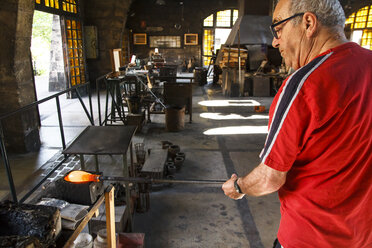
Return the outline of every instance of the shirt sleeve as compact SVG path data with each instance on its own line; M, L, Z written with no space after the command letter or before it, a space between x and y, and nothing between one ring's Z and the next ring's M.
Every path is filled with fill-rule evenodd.
M281 171L288 171L292 166L296 158L303 148L315 127L316 119L312 107L312 99L307 96L306 92L306 88L293 83L290 77L280 93L279 98L273 108L275 108L271 120L270 118L269 132L267 136L264 148L260 156L262 162L273 169Z
M275 110L270 125L269 131L264 148L260 156L262 162L274 169L281 171L288 171L292 166L301 151L311 137L312 132L314 132L317 126L317 118L314 111L318 103L315 91L312 89L313 84L318 82L310 81L309 76L326 60L333 54L329 53L316 58L292 74L288 79L281 92L278 100L275 106Z

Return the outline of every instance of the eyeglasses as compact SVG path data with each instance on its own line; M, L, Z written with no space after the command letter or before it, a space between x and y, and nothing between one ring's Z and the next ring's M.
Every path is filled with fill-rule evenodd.
M298 13L294 15L283 20L273 24L270 27L271 31L273 35L276 39L279 39L278 33L277 32L281 29L277 30L276 31L275 27L289 20L298 16L304 15L304 13Z

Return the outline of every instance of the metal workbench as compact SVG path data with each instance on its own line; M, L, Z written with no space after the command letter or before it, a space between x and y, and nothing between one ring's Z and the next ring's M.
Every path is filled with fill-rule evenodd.
M130 151L130 164L133 169L133 152L132 139L136 131L137 126L88 126L83 131L63 152L63 154L73 154L80 155L82 170L85 170L84 155L95 155L96 161L96 170L98 173L99 169L97 155L123 155L123 177L129 177L129 172L127 158L128 148ZM129 183L125 183L127 208L130 214L131 213L130 194ZM128 226L132 230L132 217L129 213Z

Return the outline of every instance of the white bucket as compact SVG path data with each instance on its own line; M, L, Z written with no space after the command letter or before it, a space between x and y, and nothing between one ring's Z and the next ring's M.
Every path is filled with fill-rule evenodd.
M77 248L92 248L93 246L93 240L92 236L88 233L80 233L76 239L75 239L74 243L74 247Z
M94 241L94 248L107 248L107 233L106 229L100 229L102 230L98 231L97 236Z

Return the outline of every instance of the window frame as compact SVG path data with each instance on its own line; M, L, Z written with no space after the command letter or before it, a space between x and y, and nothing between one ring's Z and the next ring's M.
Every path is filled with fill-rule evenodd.
M56 15L60 17L62 41L63 47L63 57L64 67L66 79L66 88L70 88L75 86L81 84L85 83L89 81L88 76L87 70L85 41L84 32L84 25L80 10L80 5L81 1L77 0L55 0L53 1L58 1L59 8L50 7L46 6L46 0L34 0L35 10L36 10ZM73 20L80 23L81 38L76 34L77 39L76 40L78 48L76 48L78 56L76 57L75 52L71 58L69 55L69 47L68 40L71 39L74 45L74 37L68 38L66 24L66 20ZM71 5L72 4L76 6L76 12L69 12L63 10L63 2L68 2L72 1ZM75 75L77 70L79 73L79 80L77 80L77 76L71 74L73 69ZM78 59L79 63L76 67L76 59ZM74 62L74 66L71 65L71 60L75 61ZM70 92L68 97L72 97L72 93ZM79 40L81 40L81 48L80 47ZM81 53L80 53L79 49L81 49ZM78 30L77 28L74 30Z
M369 28L369 23L372 23L372 5L367 5L365 6L360 8L351 14L349 16L346 20L345 25L346 23L345 27L349 26L351 32L359 30L362 31L362 36L360 41L360 45L363 46L369 46L369 49L372 50L372 39L370 34L372 31L372 24ZM365 16L366 17L365 21L361 22L358 21L357 19ZM355 27L356 24L362 24L360 23L364 23L364 27ZM367 11L366 15L359 15L357 14L363 11Z

